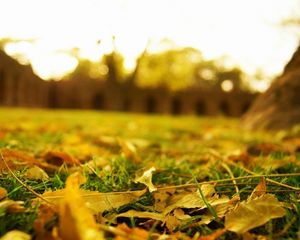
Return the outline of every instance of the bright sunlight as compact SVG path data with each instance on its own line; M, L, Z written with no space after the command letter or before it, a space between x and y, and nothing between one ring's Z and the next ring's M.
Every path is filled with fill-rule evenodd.
M0 0L2 12L0 16L0 38L9 38L25 40L8 44L5 49L8 54L19 57L22 62L30 62L35 72L44 79L58 79L75 68L77 64L77 58L71 54L74 47L79 49L77 57L90 59L96 61L105 53L112 51L111 37L116 36L116 47L125 57L125 66L129 69L133 68L136 58L150 41L152 50L155 51L162 39L169 39L174 42L174 46L191 46L200 50L205 58L210 59L227 56L228 60L226 64L240 66L246 73L253 75L258 71L263 71L267 78L271 78L280 73L298 44L297 35L293 29L280 26L281 21L295 14L298 5L296 0L255 0L249 1L231 0L225 1L215 0L207 1L189 0L155 1L139 0L113 0L109 1L99 0L79 0L75 1L61 0L46 0L42 1L30 0L26 1L14 0ZM267 87L260 83L263 88Z

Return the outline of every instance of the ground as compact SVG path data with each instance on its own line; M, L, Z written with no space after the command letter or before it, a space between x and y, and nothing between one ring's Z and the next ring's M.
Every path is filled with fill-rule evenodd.
M6 109L2 108L0 112L0 147L2 156L0 161L0 235L6 240L19 233L25 239L117 239L296 239L300 237L300 205L299 201L300 181L300 129L296 127L292 130L273 133L240 130L239 120L222 118L175 117L155 115L151 116L134 114L110 113L87 111Z

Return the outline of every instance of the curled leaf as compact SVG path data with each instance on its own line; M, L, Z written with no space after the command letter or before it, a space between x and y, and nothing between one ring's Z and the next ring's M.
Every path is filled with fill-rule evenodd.
M152 172L156 171L155 167L151 167L151 168L143 172L144 173L140 176L137 176L134 181L134 182L139 183L145 184L148 188L150 193L151 192L155 191L158 189L153 185L152 180Z

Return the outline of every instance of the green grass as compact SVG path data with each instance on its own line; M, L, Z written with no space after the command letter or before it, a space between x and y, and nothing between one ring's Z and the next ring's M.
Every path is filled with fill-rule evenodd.
M134 182L135 174L139 170L154 166L158 169L153 175L153 185L160 187L171 186L231 178L230 174L222 165L223 161L231 155L236 155L246 151L248 146L255 143L266 143L284 145L285 139L292 138L296 139L300 138L299 130L295 129L288 132L281 132L277 134L262 132L249 132L240 129L238 121L234 119L219 118L175 117L154 115L150 116L135 114L113 113L107 113L92 111L70 111L62 110L56 111L1 108L0 113L0 148L6 148L23 151L37 158L41 158L45 152L52 150L63 151L84 162L89 160L106 159L106 165L94 169L96 172L85 172L88 181L81 187L90 190L104 192L122 191L143 189L144 185ZM24 213L9 214L1 211L0 218L0 236L12 229L18 229L34 235L32 225L38 211L30 206L31 201L35 196L19 184L14 177L7 173L1 173L0 178L0 186L6 189L10 199L24 201L28 211ZM255 229L251 232L279 239L297 239L300 223L300 214L299 193L283 192L275 192L276 196L281 200L291 205L284 218L273 220L264 226ZM287 163L280 167L273 169L272 165L267 169L257 165L244 168L238 163L233 166L229 166L234 177L248 176L250 170L257 174L300 173L299 153L292 153L298 161L291 163ZM62 189L65 185L65 181L69 173L61 170L49 174L50 179L46 181L34 181L26 179L24 174L26 169L20 169L15 173L23 182L39 193L49 190ZM191 219L176 229L192 237L197 231L201 234L208 234L221 227L220 222L215 221L208 225L190 227L191 222L196 221L200 216L196 215ZM149 193L141 197L139 201L105 213L108 217L111 213L118 213L133 209L142 211L150 208L153 204L153 196ZM135 163L122 155L120 147L117 143L116 136L136 144L138 156L143 160L139 163ZM239 189L242 199L246 199L259 181L258 177L240 180ZM272 178L279 182L300 188L300 177ZM273 152L266 156L257 156L264 162L268 157L271 161L284 161L286 154L282 152ZM217 192L225 194L231 197L235 194L233 183L216 187ZM126 220L129 226L138 226L141 220L133 218ZM224 234L220 239L239 239L240 237L233 233ZM295 221L280 236L276 237L291 221ZM278 186L268 185L270 191L283 189ZM162 231L158 225L151 230Z

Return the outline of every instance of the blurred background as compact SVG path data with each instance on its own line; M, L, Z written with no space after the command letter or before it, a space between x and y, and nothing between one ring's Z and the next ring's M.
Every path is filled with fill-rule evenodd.
M299 45L300 29L300 0L159 0L75 0L43 0L0 0L0 106L87 109L149 113L210 115L241 116L249 107L257 96L268 88L273 80L282 73L283 69Z

